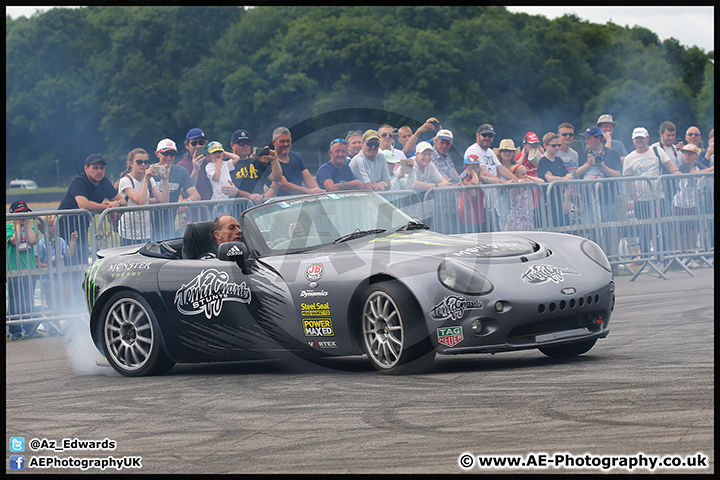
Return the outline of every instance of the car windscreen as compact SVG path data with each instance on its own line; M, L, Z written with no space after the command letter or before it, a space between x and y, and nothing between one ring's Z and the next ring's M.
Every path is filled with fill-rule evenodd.
M370 192L340 192L306 197L295 197L270 203L254 210L245 216L245 222L252 221L273 254L331 244L351 234L359 232L369 232L394 231L412 221L410 217L392 204L379 196Z

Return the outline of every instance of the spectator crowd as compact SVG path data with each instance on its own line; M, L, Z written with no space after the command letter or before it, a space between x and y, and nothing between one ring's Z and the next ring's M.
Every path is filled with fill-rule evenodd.
M375 191L412 190L422 193L442 187L491 185L514 183L547 184L558 181L603 179L623 176L656 178L661 175L714 171L714 129L710 131L707 146L702 145L700 130L693 125L686 130L684 141L678 141L676 125L667 120L658 127L659 140L651 145L647 128L634 127L631 137L634 148L629 153L624 144L613 136L617 126L611 114L603 114L580 134L586 146L578 152L572 148L576 126L566 122L541 137L536 132L527 132L518 146L511 138L502 138L494 149L497 135L493 126L486 123L477 128L476 141L464 150L462 168L458 170L450 154L455 135L432 116L414 131L408 125L397 128L387 124L365 131L353 130L328 142L328 160L311 174L301 154L292 150L292 134L286 126L274 129L270 145L255 147L250 133L242 128L232 133L227 150L218 140L210 141L203 129L191 127L183 141L184 156L176 162L181 153L175 141L166 137L157 143L154 160L142 147L128 152L126 169L114 186L105 175L107 161L99 154L91 154L84 161L84 172L73 179L57 210L86 210L95 214L114 207L245 198L258 205L270 197L359 189ZM55 252L59 251L61 265L82 265L87 263L89 217L69 214L40 227L51 236L40 240L36 228L19 219L6 225L9 270L56 265ZM154 236L175 233L175 219L150 209L127 212L111 217L122 245L147 242ZM502 195L485 194L484 202L494 205L502 230L521 230L535 227L533 212L538 206L537 192L524 187ZM481 189L468 188L461 191L456 205L442 207L448 215L458 215L467 231L479 231L485 223ZM699 182L684 178L662 215L688 216L697 208L692 191ZM9 313L27 311L34 285L21 285L22 278L8 277ZM557 216L580 217L589 209L575 189L566 188ZM627 188L638 220L651 217L652 198L645 185ZM615 210L614 198L607 198L600 207L603 221L611 220ZM61 301L65 292L43 280L43 295ZM31 212L24 202L13 203L10 213ZM694 231L685 232L682 248L692 247ZM649 235L644 235L642 249L650 251ZM19 335L16 327L10 334ZM179 212L188 207L179 205Z

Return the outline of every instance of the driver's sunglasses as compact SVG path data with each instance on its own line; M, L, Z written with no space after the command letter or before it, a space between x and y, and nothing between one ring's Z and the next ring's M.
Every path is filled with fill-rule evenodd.
M203 146L207 143L206 142L205 140L193 140L195 141L191 141L190 144L192 146L196 146L198 145Z

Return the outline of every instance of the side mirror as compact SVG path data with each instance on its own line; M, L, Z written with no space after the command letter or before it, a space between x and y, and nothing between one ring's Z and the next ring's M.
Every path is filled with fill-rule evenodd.
M241 269L243 273L248 274L247 270L248 264L247 260L248 254L248 248L243 242L225 242L218 246L218 252L217 256L218 260L235 262Z

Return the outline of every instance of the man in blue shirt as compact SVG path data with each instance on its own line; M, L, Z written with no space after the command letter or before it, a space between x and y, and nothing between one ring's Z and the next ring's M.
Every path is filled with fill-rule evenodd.
M330 151L329 149L330 160L321 165L317 171L316 176L316 180L320 186L329 192L331 191L363 189L363 182L355 177L348 164L345 163L348 153L348 149L346 140L340 138L336 138L330 144Z
M273 138L272 142L282 170L282 178L280 182L280 188L277 194L279 196L302 194L312 194L325 192L318 185L315 179L309 171L302 157L299 153L291 151L292 145L291 131L285 127L278 127L273 132Z

